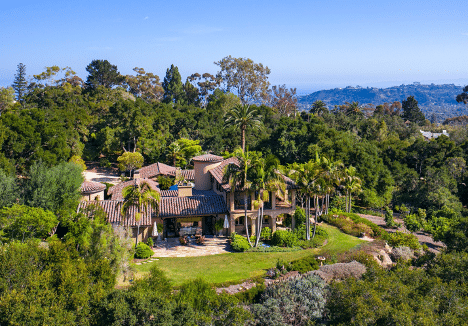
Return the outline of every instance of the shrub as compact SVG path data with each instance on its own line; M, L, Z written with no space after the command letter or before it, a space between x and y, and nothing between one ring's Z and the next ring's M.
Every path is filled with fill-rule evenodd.
M410 260L414 258L414 255L413 250L408 247L404 246L400 246L402 247L393 248L391 254L394 261L396 261L401 260L406 261Z
M147 244L150 248L153 247L154 244L153 239L152 237L149 237L147 241Z
M288 271L297 271L300 273L305 273L309 271L315 270L319 268L319 265L316 258L312 256L310 256L297 260L293 261L286 267Z
M270 228L268 227L264 227L261 232L261 239L270 240L272 235L272 232Z
M317 225L315 237L309 241L305 240L306 238L305 226L303 225L293 231L295 232L294 233L298 239L297 245L304 249L310 248L314 248L322 245L327 238L328 240L328 234L325 229ZM311 234L312 236L313 229L313 225L311 228Z
M393 211L391 210L387 207L385 211L385 216L384 216L387 228L388 227L394 227L395 225L395 223L393 219Z
M157 230L159 234L162 234L163 232L163 224L157 224Z
M422 248L421 247L417 238L417 237L412 234L408 234L401 232L398 231L394 233L388 233L386 237L386 239L389 245L393 247L397 247L406 246L414 250L418 249Z
M346 197L342 196L334 196L331 201L330 204L330 209L336 209L340 211L345 211L346 209Z
M267 287L261 297L261 303L252 305L251 310L258 325L314 325L316 321L320 321L324 312L327 293L326 283L318 277L314 275L308 275L298 279L290 280Z
M297 242L297 238L295 234L291 232L284 230L278 230L273 234L272 238L271 243L276 246L285 247L293 247L295 246Z
M153 252L151 248L146 244L142 242L140 242L136 247L135 254L135 258L140 259L145 259L151 257L153 254Z
M246 251L251 252L290 252L299 251L303 249L301 246L289 247L284 247L272 246L268 247L264 246L260 246L256 247L252 247Z
M327 215L322 215L322 219L326 222L333 225L337 227L344 232L355 236L359 236L363 232L369 232L368 235L375 238L384 238L387 236L387 232L382 228L370 221L357 215L358 214L340 212L334 211Z
M418 217L416 214L409 214L404 217L404 222L406 229L407 229L412 232L416 232L420 230L421 228L422 227Z
M180 244L183 245L187 245L188 243L188 237L186 236L180 236L179 239Z
M159 188L162 190L168 190L174 183L174 182L173 178L166 176L161 175L157 177L157 180L159 184Z
M240 252L242 252L250 248L250 246L247 239L244 237L239 235L234 232L231 235L231 245L233 250Z
M224 226L224 221L223 219L220 219L216 220L216 221L214 226L215 230L219 232L219 231L223 230Z
M305 210L300 207L296 207L294 214L294 216L296 227L301 225L305 224L306 219Z

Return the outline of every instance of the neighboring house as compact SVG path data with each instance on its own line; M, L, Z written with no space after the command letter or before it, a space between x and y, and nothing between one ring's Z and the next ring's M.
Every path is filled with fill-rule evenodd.
M163 224L163 237L177 237L183 235L201 234L208 235L214 234L214 225L216 220L228 218L229 224L229 232L245 233L244 217L243 192L231 189L228 183L223 182L224 167L228 164L239 164L236 158L223 159L222 157L210 154L205 154L193 158L194 167L193 172L194 185L190 182L180 183L177 190L166 190L160 191L156 183L150 178L162 172L167 173L167 165L154 164L140 169L135 175L135 179L111 187L108 191L113 200L99 201L94 202L101 206L107 214L110 223L132 227L133 231L133 237L136 237L136 226L140 224L140 233L139 240L143 240L152 235L156 223ZM127 218L123 219L120 213L123 201L122 194L122 188L140 181L146 181L151 188L160 192L161 198L159 212L154 212L150 207L147 214L143 214L139 222L135 221L136 207L129 212ZM264 208L265 221L263 226L268 226L274 231L276 227L276 220L280 214L293 214L295 209L296 184L290 179L284 176L286 187L286 194L282 195L278 193L270 196L270 202L265 203ZM248 223L254 233L256 224L251 222L257 215L251 204L255 194L250 194L248 202ZM78 210L82 210L90 204L89 202L81 202Z
M441 131L443 132L441 133L436 133L428 132L420 130L421 133L426 140L436 139L437 138L442 135L449 137L449 132L448 134L446 130Z

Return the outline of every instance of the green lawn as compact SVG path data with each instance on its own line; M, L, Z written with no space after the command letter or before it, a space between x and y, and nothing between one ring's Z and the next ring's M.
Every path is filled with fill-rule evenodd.
M332 254L346 251L363 242L362 240L345 234L341 232L335 227L328 225L323 225L329 235L328 243L321 248L289 252L265 253L250 252L242 253L231 253L208 256L192 257L170 258L162 258L158 261L142 265L134 266L140 275L146 273L150 270L151 266L155 265L165 272L175 285L179 285L188 280L197 278L201 278L208 282L213 283L235 282L259 276L263 276L268 268L275 266L278 258L286 261L290 261L325 252Z

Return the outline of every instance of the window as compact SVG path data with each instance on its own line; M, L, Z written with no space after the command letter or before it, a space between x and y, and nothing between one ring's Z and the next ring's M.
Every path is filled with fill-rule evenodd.
M235 220L235 225L242 225L246 224L244 222L244 216L241 216Z
M245 197L244 199L244 194L241 192L235 192L234 199L234 209L238 210L242 210L245 209L244 203ZM247 210L250 210L251 208L251 196L248 195L247 198Z

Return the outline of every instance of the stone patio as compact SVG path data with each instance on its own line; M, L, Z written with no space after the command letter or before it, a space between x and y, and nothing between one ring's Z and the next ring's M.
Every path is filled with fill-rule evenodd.
M233 252L227 242L228 238L224 237L206 237L203 245L196 244L195 239L191 237L188 245L181 245L178 238L169 238L160 241L156 241L153 249L154 253L152 258L165 257L189 257L213 255Z

